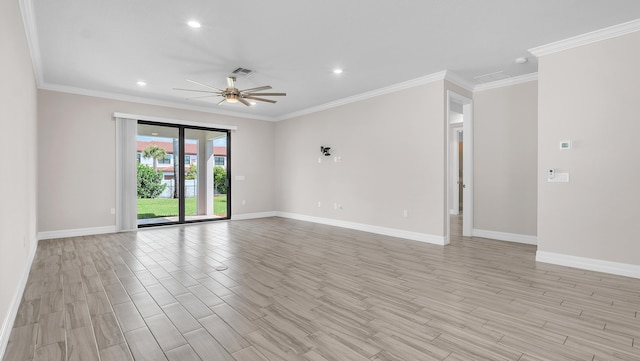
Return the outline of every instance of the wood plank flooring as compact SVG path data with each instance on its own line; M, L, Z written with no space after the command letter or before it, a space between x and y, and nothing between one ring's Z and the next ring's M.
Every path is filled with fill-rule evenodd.
M52 360L215 360L260 361L303 360L315 361L482 360L640 360L640 280L534 262L536 247L478 238L453 237L451 245L443 247L357 231L280 218L211 223L181 227L143 230L138 232L41 241L3 361Z

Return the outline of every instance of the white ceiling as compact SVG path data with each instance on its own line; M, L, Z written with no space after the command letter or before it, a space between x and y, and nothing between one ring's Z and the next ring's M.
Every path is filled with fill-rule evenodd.
M203 107L213 112L232 113L266 119L280 119L290 114L345 98L447 70L471 86L477 83L475 76L501 71L510 77L537 72L537 60L526 50L535 47L640 18L640 0L399 0L382 2L362 0L282 0L274 1L254 0L232 1L199 0L181 1L159 0L20 0L25 14L25 21L40 88L136 99L185 107ZM197 85L186 82L187 77L223 89L226 78L237 66L257 71L251 78L238 77L237 86L241 89L270 84L274 91L288 93L277 104L261 103L249 108L239 103L216 106L217 100L184 100L192 94L172 90L176 87L199 89ZM192 29L185 24L191 18L202 22L202 29ZM527 57L529 61L522 65L515 64L516 57ZM344 69L344 74L336 75L331 72L336 66ZM140 79L148 83L144 88L135 84Z

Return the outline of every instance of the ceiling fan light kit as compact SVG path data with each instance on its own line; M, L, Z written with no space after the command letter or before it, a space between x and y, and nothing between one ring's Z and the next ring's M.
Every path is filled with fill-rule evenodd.
M241 90L237 89L235 84L236 80L236 77L226 77L227 85L226 89L219 89L193 80L187 79L190 82L202 86L211 90L202 90L192 89L174 88L174 90L198 92L201 93L208 93L209 95L187 98L188 99L195 99L211 97L220 97L224 98L217 104L219 105L225 102L232 103L236 103L240 102L246 106L250 106L255 103L253 101L259 101L272 103L276 103L277 101L261 97L266 96L286 96L286 93L261 93L259 92L273 88L269 85ZM252 100L252 102L246 100Z
M238 101L238 96L235 94L228 94L226 97L226 101L230 103L237 103Z

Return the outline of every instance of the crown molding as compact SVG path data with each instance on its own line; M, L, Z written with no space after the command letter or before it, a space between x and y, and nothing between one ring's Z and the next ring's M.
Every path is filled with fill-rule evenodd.
M286 114L276 118L275 120L284 120L322 111L348 104L391 93L442 80L446 78L447 71L442 71L414 79L378 89L348 97L338 100Z
M474 92L474 84L471 83L466 80L457 74L451 71L447 70L446 73L445 80L446 80L456 85L461 87L466 90L470 92Z
M209 113L227 116L266 121L274 121L275 119L271 117L220 110L202 106L192 105L188 105L175 102L159 100L116 93L98 91L81 88L43 83L38 89L60 92L82 95L109 99L123 101L132 102L150 105L161 106L194 111Z
M523 75L499 80L487 83L479 84L475 86L473 91L476 92L482 91L504 87L538 80L538 73L536 72L534 73L525 74Z
M635 32L640 31L640 19L635 20L594 31L566 39L558 41L545 45L529 49L528 51L532 54L537 57L543 56L570 49L581 46L604 40L624 35Z
M36 84L39 88L44 82L40 49L34 11L32 0L19 0L19 6L23 22L27 42L31 57L32 65L35 76Z

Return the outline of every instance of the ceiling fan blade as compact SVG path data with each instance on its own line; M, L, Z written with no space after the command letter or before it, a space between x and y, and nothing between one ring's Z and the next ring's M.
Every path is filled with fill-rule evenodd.
M240 97L239 96L238 101L247 106L251 106L251 104L244 99Z
M187 91L200 92L204 93L219 94L222 92L216 92L205 90L186 89L183 88L173 88L173 90Z
M218 106L225 102L226 100L226 98L224 98L218 103L217 104Z
M222 95L216 94L215 95L211 95L201 96L196 97L184 98L187 100L198 99L212 97L218 97Z
M252 92L264 90L270 89L273 87L266 85L268 86L264 86L253 88L242 90L240 90L241 93L245 92Z
M247 95L254 96L254 95L261 96L286 96L286 93L251 93Z
M272 103L276 103L278 101L262 98L260 98L252 96L245 96L244 99L250 99L260 101Z
M236 78L234 77L227 77L227 87L232 89L235 88L235 82Z
M218 88L207 85L193 80L187 79L185 80L195 84L208 88L213 89L220 91L224 91L223 90Z

